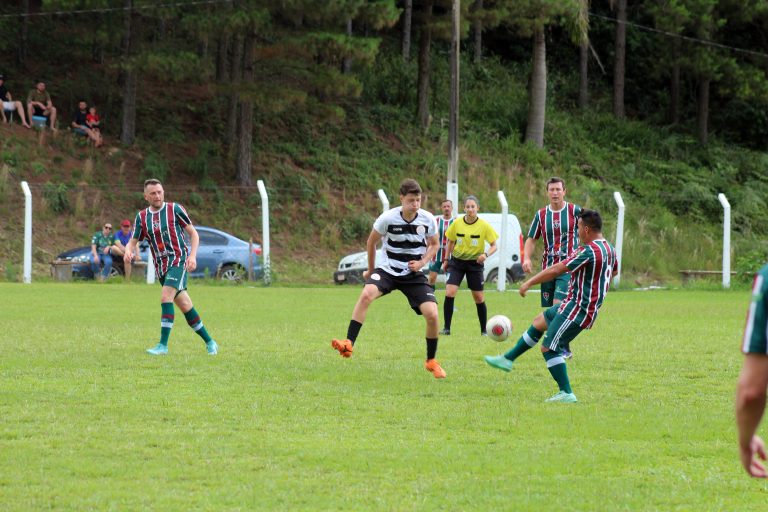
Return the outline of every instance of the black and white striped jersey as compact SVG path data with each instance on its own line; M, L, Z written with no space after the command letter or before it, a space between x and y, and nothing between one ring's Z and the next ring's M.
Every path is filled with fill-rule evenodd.
M402 206L389 210L378 217L373 226L374 230L382 235L381 259L378 267L394 276L401 276L409 273L408 261L422 259L426 252L428 239L438 233L434 216L423 209L419 209L417 215L412 221L408 222L402 217Z

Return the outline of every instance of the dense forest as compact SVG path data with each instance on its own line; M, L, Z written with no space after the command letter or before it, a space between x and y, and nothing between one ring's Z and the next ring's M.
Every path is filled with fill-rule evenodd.
M590 2L586 0L269 0L16 0L0 5L1 74L15 99L23 100L36 82L44 81L59 112L59 128L66 128L79 99L99 107L108 148L97 152L61 136L38 140L17 129L1 132L0 193L11 216L9 184L23 178L34 182L50 216L72 214L83 221L59 227L68 233L91 226L117 198L108 190L115 182L129 192L124 207L141 206L137 180L152 175L174 184L198 217L247 237L258 234L256 179L264 179L276 201L278 247L328 271L341 252L361 245L378 208L374 191L382 186L392 194L403 176L418 177L434 197L444 194L450 136L452 48L459 47L458 178L461 192L474 192L493 210L496 190L504 189L523 225L545 200L541 185L547 175L565 176L572 200L611 212L613 189L623 192L630 211L624 269L641 282L669 276L682 267L717 268L720 209L716 194L725 191L734 206L737 263L747 271L765 258L765 225L759 221L766 207L768 150L768 2L756 0L679 0ZM0 266L19 252L9 225L1 226ZM84 186L100 191L102 203L78 194ZM41 264L55 249L35 255Z

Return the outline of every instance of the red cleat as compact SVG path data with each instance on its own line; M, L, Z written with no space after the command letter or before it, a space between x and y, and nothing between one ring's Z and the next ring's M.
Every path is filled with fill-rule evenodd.
M333 339L331 344L333 348L339 352L342 357L348 358L352 356L353 350L353 346L351 341L347 339L341 340Z

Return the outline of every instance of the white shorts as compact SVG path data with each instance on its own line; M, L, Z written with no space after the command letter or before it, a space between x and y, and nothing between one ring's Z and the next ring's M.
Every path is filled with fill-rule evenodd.
M3 101L3 109L6 111L12 111L16 110L15 102L11 101Z

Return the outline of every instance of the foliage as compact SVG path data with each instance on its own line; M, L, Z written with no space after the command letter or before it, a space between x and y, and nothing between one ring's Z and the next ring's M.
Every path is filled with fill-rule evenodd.
M48 182L43 187L43 197L48 207L53 213L60 214L65 212L70 209L68 194L69 189L66 184L62 183L55 184L55 183Z
M160 180L161 182L166 181L170 171L169 163L158 153L151 152L147 155L143 164L143 173L142 175L143 179L148 179L152 178Z

